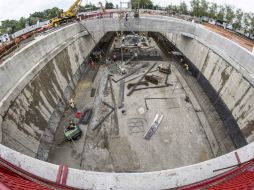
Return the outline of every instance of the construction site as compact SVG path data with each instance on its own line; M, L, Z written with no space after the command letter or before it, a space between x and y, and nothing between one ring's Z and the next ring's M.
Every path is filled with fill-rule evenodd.
M0 157L3 170L16 172L15 177L44 186L50 189L167 189L175 188L184 189L208 189L212 187L222 189L236 180L241 181L242 186L254 187L254 168L254 111L253 65L254 57L251 51L252 42L241 44L239 37L223 35L211 27L161 15L138 14L136 10L129 11L127 15L118 10L109 14L105 13L95 17L68 24L44 33L11 54L4 57L0 66ZM0 181L10 187L12 182L6 179L1 172ZM59 24L61 20L54 20L51 25Z

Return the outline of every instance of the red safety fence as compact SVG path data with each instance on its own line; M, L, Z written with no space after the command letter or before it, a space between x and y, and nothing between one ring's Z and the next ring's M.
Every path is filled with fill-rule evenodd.
M203 181L193 184L180 188L178 189L181 190L195 190L199 189L220 190L254 190L254 161L253 159L245 163L239 164L235 166L230 170L224 173L214 177L210 179L207 179ZM224 168L227 169L229 168Z
M68 167L60 165L59 168L58 174L55 179L52 179L52 181L39 177L24 170L0 158L0 189L2 190L17 189L21 190L32 189L44 190L53 189L70 190L75 188L69 187L65 185L68 175ZM222 174L217 176L210 179L205 180L201 182L179 188L181 190L194 190L199 189L222 190L254 190L254 159L245 163L234 166L235 168Z
M20 168L1 158L0 159L0 190L31 190L46 190L53 189L68 190L79 189L66 186L66 182L68 173L68 168L69 167L60 165L59 168L58 175L57 173L56 179L52 179L52 181L45 179L30 173Z

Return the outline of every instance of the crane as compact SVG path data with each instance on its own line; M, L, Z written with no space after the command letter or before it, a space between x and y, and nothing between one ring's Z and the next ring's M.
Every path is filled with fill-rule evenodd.
M51 19L49 25L52 26L56 26L60 25L60 24L65 22L70 19L75 17L79 9L80 5L82 1L83 0L76 0L72 5L67 11L62 13L59 17L54 17L56 18Z
M105 12L106 12L106 11L101 2L97 3L100 5L102 11Z

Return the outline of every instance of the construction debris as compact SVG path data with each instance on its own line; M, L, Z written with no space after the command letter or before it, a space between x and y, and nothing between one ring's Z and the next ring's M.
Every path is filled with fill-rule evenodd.
M141 76L144 75L142 74L144 73L140 74L124 82L126 83L136 79ZM158 69L156 69L151 71L148 73L152 73L158 71Z
M103 104L114 110L114 107L108 104L107 102L103 101L102 102Z
M150 140L153 135L154 135L158 128L163 118L163 115L159 116L161 115L157 114L156 115L152 124L148 131L144 134L143 138L147 140Z
M120 109L124 107L124 96L125 82L123 79L120 83L119 94L118 104L118 108Z
M94 87L93 89L92 87L90 96L93 97L95 96L96 89Z
M159 82L158 78L152 75L146 75L145 78L145 80L153 84L158 85Z
M149 85L149 83L145 81L142 81L140 82L138 84L136 83L129 83L127 86L128 90L129 89L137 84L138 85L150 86Z
M112 78L112 80L116 83L134 74L140 69L146 67L147 64L144 64L134 69L128 73L124 75L124 76L119 79L115 80L117 79Z
M139 82L141 82L144 78L154 67L157 63L155 62L144 74L133 87L127 95L128 96L129 96L133 93L137 86L138 86Z
M89 123L91 119L92 113L93 113L92 109L85 109L81 117L80 118L79 123L87 125L85 124L89 124Z
M135 91L147 89L164 88L169 86L173 86L173 84L169 83L168 82L168 78L169 74L167 74L165 82L165 85L157 86L146 87L135 89Z
M98 124L93 127L92 130L94 130L98 128L100 125L101 127L101 125L109 116L114 110L115 109L111 109L111 111L106 114L106 116L101 119Z
M166 74L171 74L171 70L170 67L168 68L159 67L159 71Z
M103 101L102 102L102 103L111 109L101 120L100 118L100 121L91 129L94 130L101 126L102 123L109 117L111 113L115 110L113 106L109 105L107 102Z
M115 136L119 135L119 126L117 113L117 109L115 97L113 89L112 80L111 76L109 76L109 82L111 91L111 95L114 109L114 123L115 121L114 130L114 135L117 135Z

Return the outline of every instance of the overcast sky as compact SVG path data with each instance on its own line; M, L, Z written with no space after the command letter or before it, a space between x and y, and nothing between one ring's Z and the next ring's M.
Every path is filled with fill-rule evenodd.
M0 0L0 22L1 20L10 19L19 19L21 16L28 17L30 13L32 13L36 11L42 11L49 8L55 7L55 6L65 10L75 1L73 0ZM210 2L215 2L219 4L228 4L232 5L237 8L240 8L247 12L254 12L254 0L207 0ZM179 4L179 3L184 0L151 0L155 3L153 4L158 4L161 6L166 6L172 3L173 4ZM101 0L83 0L82 4L88 3L91 2L97 5L97 3ZM119 4L120 0L108 0L108 2L111 2L115 4ZM191 1L189 0L185 0L185 2L189 3ZM126 1L128 0L122 0L122 2ZM105 0L101 1L105 3Z

